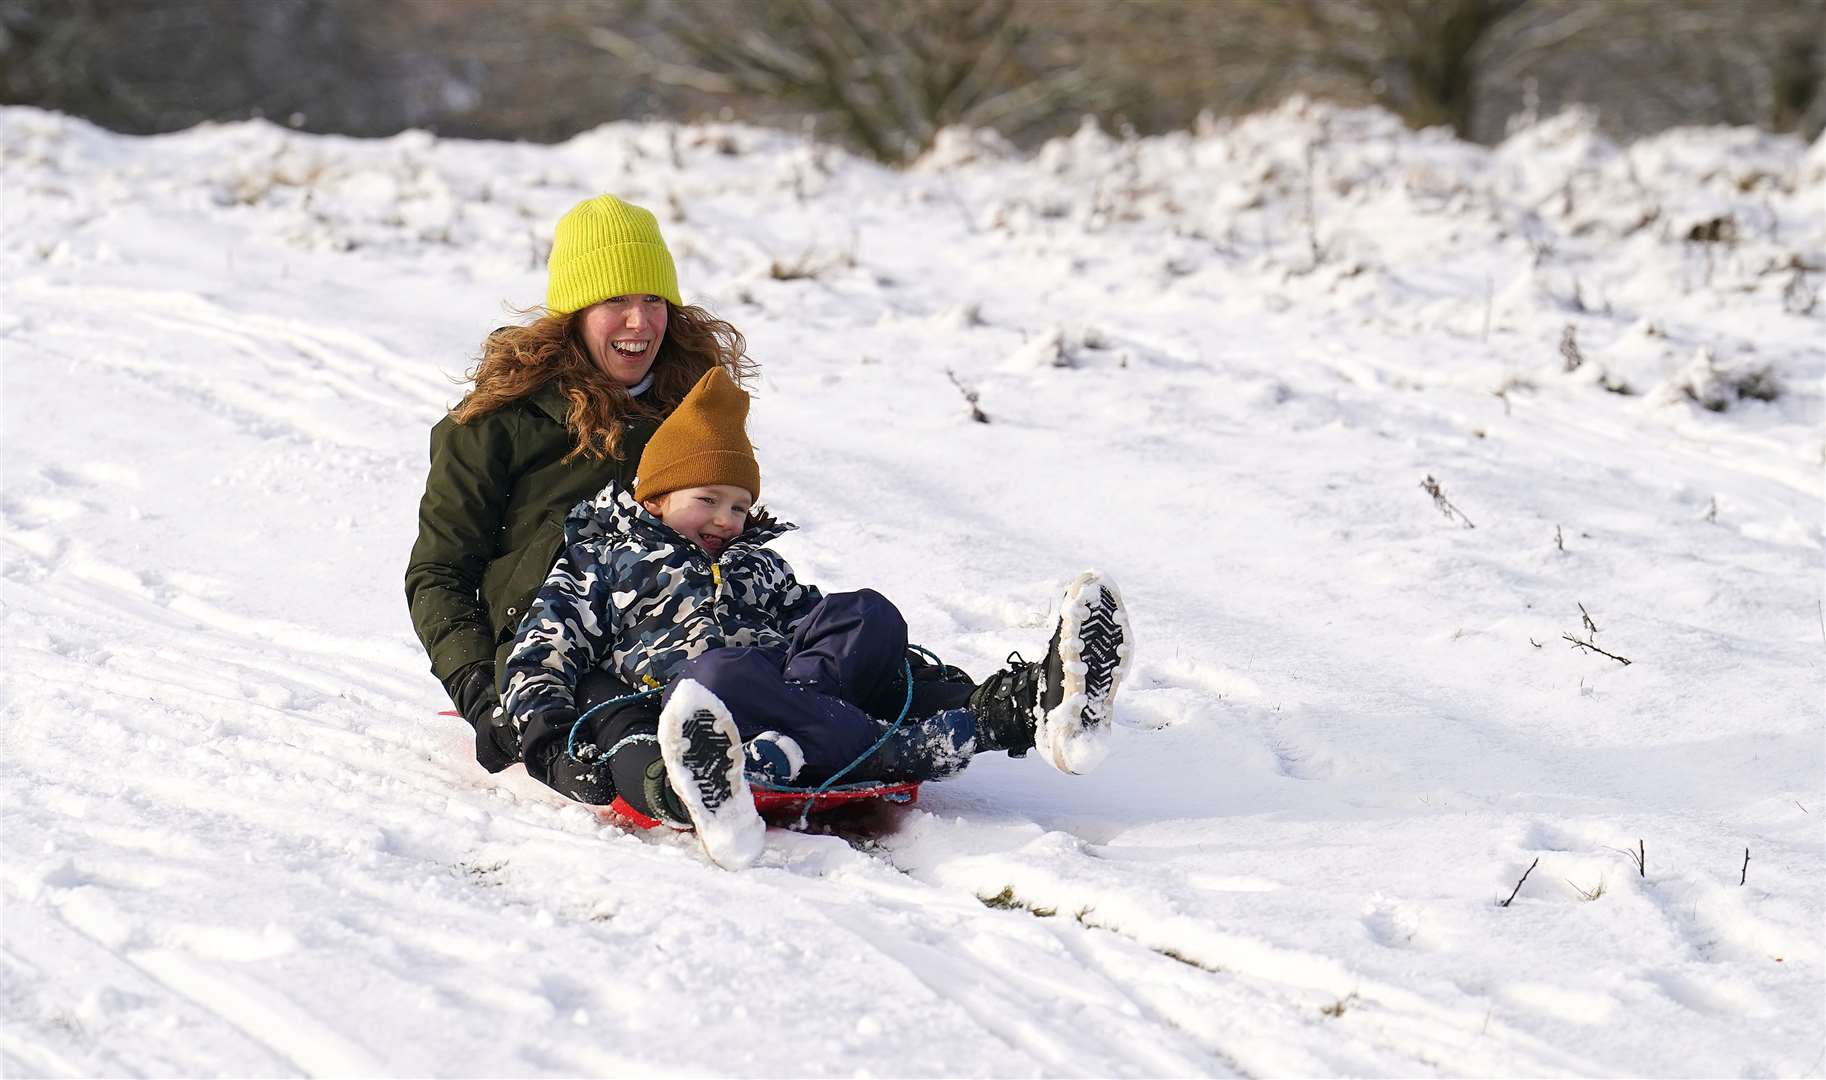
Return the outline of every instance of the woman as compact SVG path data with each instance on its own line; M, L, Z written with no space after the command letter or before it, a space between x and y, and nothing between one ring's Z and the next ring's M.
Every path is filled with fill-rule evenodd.
M736 328L681 300L675 266L652 213L606 194L581 202L559 220L549 260L547 297L537 319L491 333L469 378L470 392L430 433L430 468L405 585L412 620L437 676L476 734L476 759L492 773L507 768L520 757L519 734L499 715L497 676L521 617L551 568L564 539L562 520L569 509L615 480L632 487L636 462L653 431L708 369L719 364L743 380L756 368Z
M540 314L529 324L498 329L485 341L469 393L430 433L430 469L405 584L412 620L441 683L475 731L476 760L493 773L524 759L530 774L574 800L603 805L620 794L643 815L664 809L651 800L666 790L664 770L635 769L617 785L605 765L617 745L654 740L656 702L627 700L602 713L584 740L604 753L583 757L564 753L568 732L533 724L523 733L500 708L500 678L520 623L564 546L564 516L614 480L630 490L647 441L705 373L719 364L740 381L755 371L736 328L681 300L674 264L652 214L606 194L580 203L559 220L548 265L548 292ZM1059 636L1055 633L1046 664L1012 660L979 686L956 668L908 657L906 678L880 688L878 712L925 717L967 705L981 731L995 730L994 746L1018 757L1032 747L1037 706L1058 695ZM576 710L625 697L630 689L607 670L587 672L577 688ZM875 771L893 774L895 763L883 761Z

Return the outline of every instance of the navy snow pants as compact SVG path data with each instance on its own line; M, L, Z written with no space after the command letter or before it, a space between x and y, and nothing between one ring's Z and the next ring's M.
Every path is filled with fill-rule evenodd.
M903 667L907 633L905 620L890 601L872 590L829 595L803 620L786 650L739 647L713 649L688 662L675 679L694 678L711 690L730 710L744 741L770 729L794 737L807 757L798 784L816 784L848 764L881 737L909 699ZM528 772L566 796L590 804L608 804L618 795L638 812L656 817L641 788L644 771L659 755L655 734L662 699L650 697L623 702L596 716L580 741L596 746L607 758L580 764L563 755L563 738L548 739L528 761ZM969 763L975 720L964 707L973 684L932 677L936 668L915 673L907 723L867 761L843 776L843 781L923 781L951 775ZM600 669L584 674L575 697L579 713L632 691L610 672Z
M712 691L728 708L744 741L771 730L794 738L806 758L798 783L817 783L853 762L876 742L907 701L907 625L899 610L879 592L865 590L827 595L797 627L787 650L732 646L710 650L687 662L671 684L691 678ZM894 747L883 747L882 761L865 762L843 779L928 779L954 772L969 758L965 745L974 734L974 721L960 709L971 688L954 683L916 685L909 721L929 716L925 723L910 722ZM916 730L937 723L930 733L947 735L937 741L912 739ZM946 751L933 760L913 760L929 756L921 751Z

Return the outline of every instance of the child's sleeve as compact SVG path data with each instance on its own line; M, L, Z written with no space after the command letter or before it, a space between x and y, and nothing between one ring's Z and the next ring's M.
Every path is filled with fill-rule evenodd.
M798 582L790 566L784 559L774 555L780 580L773 609L780 630L790 637L798 626L823 599L820 589L812 585Z
M523 733L536 715L575 712L575 690L583 673L591 669L610 644L614 612L612 589L593 550L589 544L569 545L555 563L522 622L506 664L504 709Z

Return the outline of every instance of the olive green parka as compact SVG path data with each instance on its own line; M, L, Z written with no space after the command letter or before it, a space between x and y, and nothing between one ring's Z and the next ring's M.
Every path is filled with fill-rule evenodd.
M568 404L555 379L527 397L462 425L446 415L430 434L430 468L418 518L418 533L405 575L405 589L413 625L431 660L431 672L452 692L458 674L479 661L490 661L498 680L522 616L553 565L564 541L563 519L569 510L615 480L631 489L640 456L658 422L630 417L622 442L622 459L582 457L563 462L576 443L565 422Z

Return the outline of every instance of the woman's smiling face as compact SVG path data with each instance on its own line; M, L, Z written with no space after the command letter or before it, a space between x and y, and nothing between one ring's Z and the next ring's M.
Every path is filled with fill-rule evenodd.
M584 309L581 318L581 334L590 355L598 368L625 387L636 386L648 375L666 331L668 316L667 302L660 296L635 294L611 297Z

